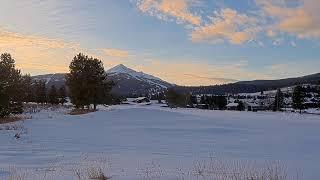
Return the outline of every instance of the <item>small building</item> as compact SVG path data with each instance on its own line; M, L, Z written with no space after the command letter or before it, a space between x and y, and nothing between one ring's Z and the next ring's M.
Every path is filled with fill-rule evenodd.
M135 103L150 103L150 100L146 97L139 97L135 99L132 101Z
M227 104L226 108L227 106L227 110L237 110L237 108L239 104L234 102L232 103Z

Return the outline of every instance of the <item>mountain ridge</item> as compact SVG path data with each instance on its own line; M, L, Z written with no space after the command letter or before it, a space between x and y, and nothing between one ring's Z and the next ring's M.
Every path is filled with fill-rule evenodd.
M300 84L316 84L320 83L320 73L314 73L316 74L312 74L298 77L278 79L272 80L263 80L241 81L233 83L232 83L220 85L204 86L179 86L175 87L177 91L184 92L190 92L196 94L218 94L235 93L233 94L240 93L253 93L262 91L273 90L280 88L288 87Z
M299 77L287 78L271 80L263 80L241 81L225 84L220 85L202 86L180 86L172 84L152 75L143 72L139 72L127 67L122 63L107 70L106 72L110 80L114 81L116 84L112 91L117 94L125 96L137 96L162 92L169 88L174 88L181 92L190 92L194 94L214 94L237 93L250 93L269 90L273 90L279 88L287 87L298 84L315 84L320 82L320 73L313 74ZM48 87L54 85L58 87L65 85L65 77L66 73L56 73L54 74L49 74L43 75L33 76L33 79L38 80L45 80Z
M175 85L167 82L159 78L152 75L147 74L143 72L138 72L123 65L124 64L120 64L111 68L106 71L107 75L110 80L115 82L116 84L112 91L119 95L128 96L137 96L141 95L152 94L162 92L168 88L175 86ZM54 74L49 74L33 76L33 80L42 80L46 82L47 87L54 85L58 87L64 86L66 81L65 78L66 73L52 73Z

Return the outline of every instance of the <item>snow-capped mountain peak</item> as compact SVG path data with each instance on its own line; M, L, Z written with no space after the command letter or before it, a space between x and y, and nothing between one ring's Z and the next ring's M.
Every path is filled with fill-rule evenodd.
M106 71L107 74L112 77L119 76L117 77L121 76L123 80L124 79L134 79L141 83L142 82L149 84L159 88L167 88L171 86L173 86L172 85L156 77L142 72L138 72L134 70L129 68L122 64L120 64Z
M108 74L119 73L125 73L129 74L130 73L134 73L135 71L127 67L122 64L120 64L106 71Z
M122 64L120 64L106 71L107 73L108 74L112 74L110 75L117 74L127 74L131 76L140 80L141 80L141 78L154 80L161 81L162 81L161 79L148 74L142 72L138 72L134 70L129 68Z

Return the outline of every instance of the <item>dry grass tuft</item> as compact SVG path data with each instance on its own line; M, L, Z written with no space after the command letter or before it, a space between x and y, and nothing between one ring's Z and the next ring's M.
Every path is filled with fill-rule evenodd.
M23 120L28 119L32 119L32 116L22 115L12 115L12 116L1 118L0 119L0 124L3 124L10 123Z
M89 179L98 180L107 180L112 178L106 176L103 172L101 168L90 168L89 170L88 168L87 175Z
M288 173L287 167L279 162L267 163L262 166L254 163L236 161L230 162L214 160L211 160L207 162L203 161L195 163L192 175L208 179L227 180L285 180L292 179L292 177L289 178ZM297 176L296 180L302 178Z
M93 112L95 112L95 110L91 109L75 109L71 110L68 114L71 115L78 115L87 114Z

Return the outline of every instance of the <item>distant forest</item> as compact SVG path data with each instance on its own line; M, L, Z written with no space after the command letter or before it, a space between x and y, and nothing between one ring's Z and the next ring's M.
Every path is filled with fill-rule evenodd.
M179 92L184 93L190 92L193 94L213 94L222 95L228 93L251 93L270 90L274 90L280 88L292 86L300 84L318 84L320 81L320 73L315 74L301 77L284 79L276 80L264 80L244 81L240 82L221 85L205 86L178 86L174 87L175 90Z

